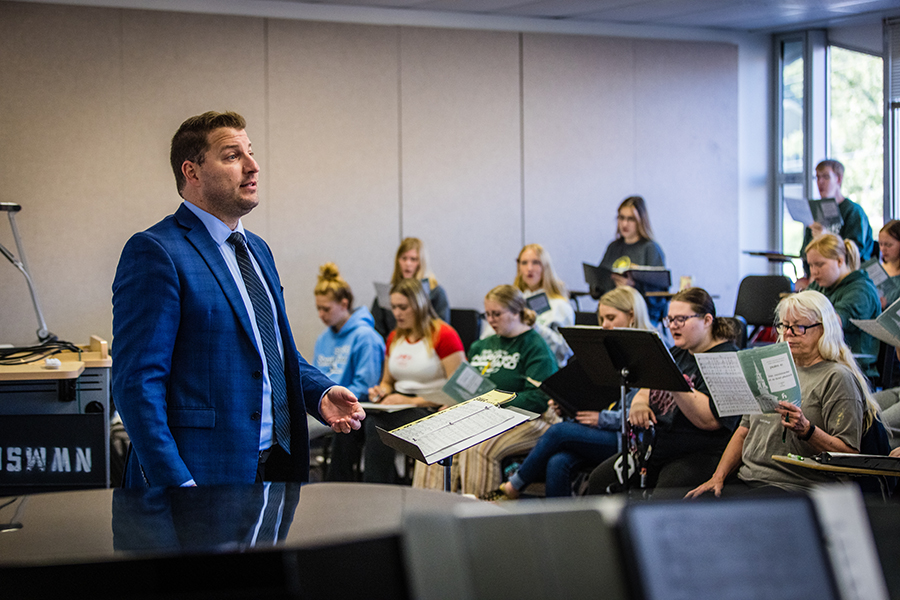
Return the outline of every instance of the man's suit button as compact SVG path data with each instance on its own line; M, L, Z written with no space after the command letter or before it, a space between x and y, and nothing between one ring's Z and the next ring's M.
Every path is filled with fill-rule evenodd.
M252 376L254 379L258 379L262 378L262 372L257 370L253 372Z
M261 416L261 413L257 411L257 412L252 413L250 416L251 420L256 421L260 420Z

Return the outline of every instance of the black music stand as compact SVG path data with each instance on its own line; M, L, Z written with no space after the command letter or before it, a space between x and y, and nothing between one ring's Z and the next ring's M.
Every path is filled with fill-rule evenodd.
M621 422L623 489L627 494L629 485L628 462L628 446L625 398L628 388L645 388L661 390L687 392L692 390L657 332L626 328L606 330L599 327L577 326L560 328L562 334L589 377L599 386L609 386L614 380L619 382L622 413Z

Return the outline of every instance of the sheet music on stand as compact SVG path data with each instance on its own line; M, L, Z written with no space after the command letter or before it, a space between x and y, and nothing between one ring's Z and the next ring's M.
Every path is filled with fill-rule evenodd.
M852 484L830 484L815 486L810 493L822 529L826 549L835 575L842 600L888 600L889 594L877 553L863 498L858 487Z
M514 399L517 394L494 390L390 431L378 428L379 437L387 445L415 459L430 465L487 440L525 422L538 418L538 414L513 407L505 408L499 406Z
M598 298L603 294L614 289L616 285L611 276L614 274L627 275L639 283L646 285L668 289L671 285L671 272L664 266L651 266L631 264L625 267L611 269L601 266L594 266L587 263L582 263L585 280L593 297Z

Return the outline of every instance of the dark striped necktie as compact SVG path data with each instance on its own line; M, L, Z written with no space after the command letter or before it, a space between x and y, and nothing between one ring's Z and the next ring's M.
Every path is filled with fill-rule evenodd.
M264 286L252 264L244 237L240 232L233 232L227 241L234 246L238 265L254 311L258 330L261 338L266 361L271 389L271 399L273 407L275 440L281 448L290 454L290 417L287 399L283 362L278 348L272 306Z

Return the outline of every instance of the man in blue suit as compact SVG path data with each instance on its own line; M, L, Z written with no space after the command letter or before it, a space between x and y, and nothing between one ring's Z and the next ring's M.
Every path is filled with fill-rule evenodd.
M205 485L265 481L307 481L309 458L306 412L327 423L339 434L358 428L365 415L352 392L331 382L298 354L288 322L280 281L270 249L261 238L244 230L240 219L258 205L258 169L243 119L239 114L209 112L186 120L173 137L170 157L182 203L176 213L129 239L122 253L113 285L113 397L132 443L124 480L125 487Z

